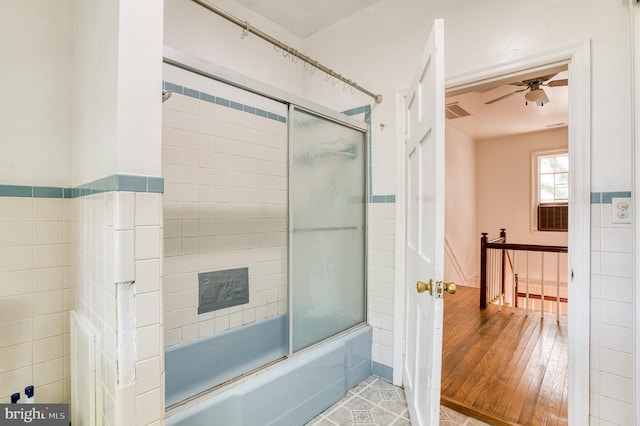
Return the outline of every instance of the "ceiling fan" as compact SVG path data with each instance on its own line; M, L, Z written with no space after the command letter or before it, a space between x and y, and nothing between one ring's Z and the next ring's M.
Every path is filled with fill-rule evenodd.
M549 80L557 74L552 74L522 81L520 82L509 83L510 85L521 86L527 86L523 88L499 97L495 99L485 102L485 104L492 104L512 96L518 93L525 92L525 105L529 102L535 102L538 106L542 106L550 101L543 89L542 86L553 87L564 86L568 86L568 79L561 79L550 81Z

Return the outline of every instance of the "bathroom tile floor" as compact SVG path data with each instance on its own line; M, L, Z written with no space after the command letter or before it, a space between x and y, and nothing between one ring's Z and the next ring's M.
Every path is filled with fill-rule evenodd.
M362 426L410 426L409 414L404 393L402 389L374 376L371 376L347 392L346 396L307 424L307 426L349 426L353 425ZM486 424L445 407L440 408L440 424L444 426L477 426Z

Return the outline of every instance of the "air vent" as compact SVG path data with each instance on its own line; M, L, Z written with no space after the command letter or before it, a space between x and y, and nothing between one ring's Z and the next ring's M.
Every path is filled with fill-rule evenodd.
M553 204L540 204L538 207L538 231L561 231L568 232L568 205L564 204L559 205Z
M472 113L458 102L454 102L446 105L445 109L446 119L453 119L470 116Z

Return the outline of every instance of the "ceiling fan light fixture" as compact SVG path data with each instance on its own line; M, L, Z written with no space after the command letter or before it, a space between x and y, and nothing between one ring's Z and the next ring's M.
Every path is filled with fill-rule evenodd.
M529 102L537 102L545 98L545 92L541 89L534 89L525 94L525 99Z

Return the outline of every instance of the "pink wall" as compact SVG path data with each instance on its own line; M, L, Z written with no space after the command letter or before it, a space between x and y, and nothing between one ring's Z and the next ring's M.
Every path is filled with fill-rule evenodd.
M446 126L446 151L445 180L446 189L445 206L445 281L454 281L459 284L474 286L478 272L478 263L479 253L476 223L476 141L450 126Z
M478 240L481 232L489 232L489 238L497 237L500 228L506 228L509 242L518 243L556 245L567 245L567 232L540 232L531 230L531 153L535 151L567 147L568 136L567 127L545 131L478 141L476 145L476 162L477 220Z
M508 242L528 244L567 245L567 232L541 232L531 230L531 152L567 147L568 135L566 127L557 129L485 140L476 141L447 125L446 149L445 254L445 280L476 287L479 281L479 241L482 232L489 232L489 238L497 238L500 228L507 228Z

